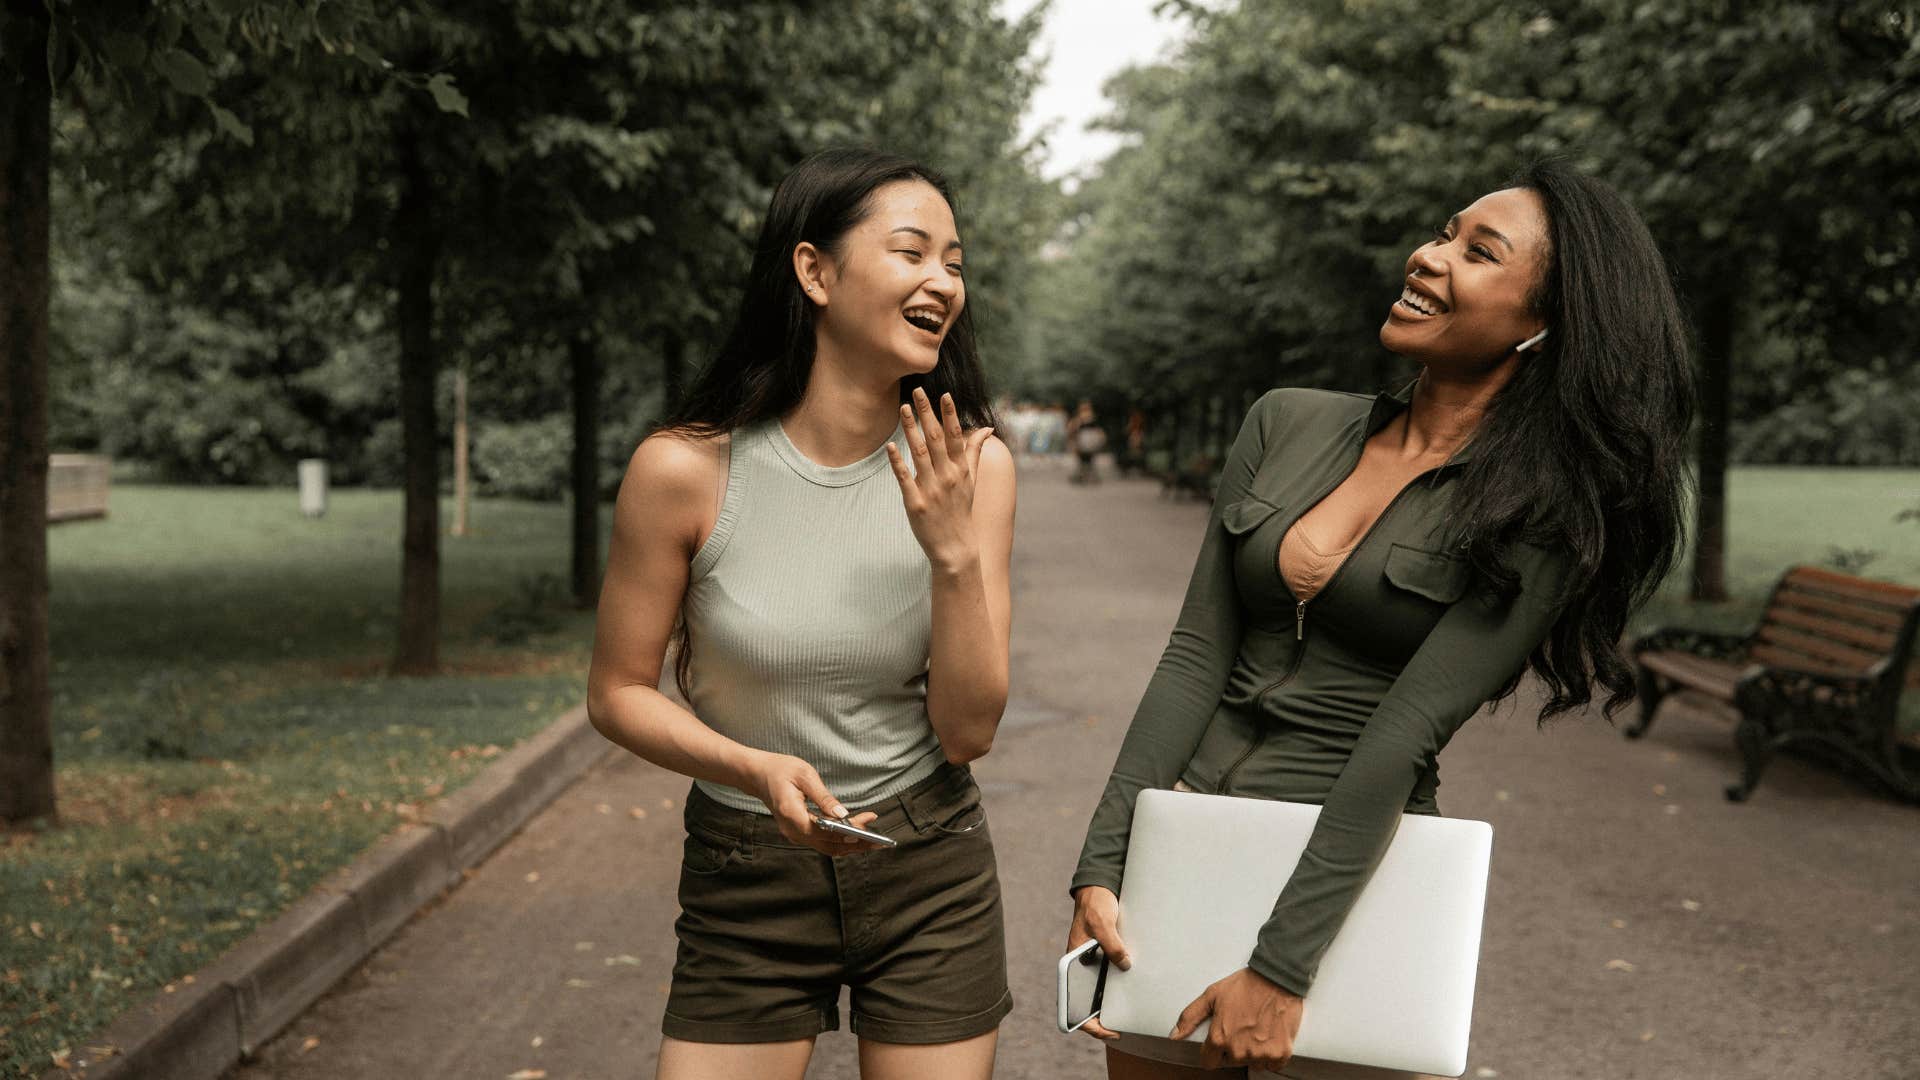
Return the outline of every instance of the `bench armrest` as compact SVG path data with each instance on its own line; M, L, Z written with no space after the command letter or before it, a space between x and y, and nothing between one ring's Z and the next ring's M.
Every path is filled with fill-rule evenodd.
M1683 627L1660 627L1636 639L1629 648L1635 657L1644 652L1663 651L1681 651L1717 660L1736 660L1744 658L1750 634L1730 634Z

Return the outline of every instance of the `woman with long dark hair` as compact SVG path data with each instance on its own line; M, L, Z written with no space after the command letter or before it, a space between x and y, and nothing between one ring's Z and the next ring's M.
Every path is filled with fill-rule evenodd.
M1272 390L1254 405L1230 453L1179 621L1134 718L1090 825L1075 877L1070 948L1095 937L1113 963L1130 964L1116 918L1135 796L1152 787L1320 804L1318 823L1246 966L1214 984L1183 1013L1170 1039L1116 1034L1092 1021L1089 1032L1109 1041L1109 1077L1191 1077L1198 1069L1285 1068L1319 961L1391 841L1401 813L1436 813L1437 756L1455 731L1485 704L1510 696L1529 667L1546 690L1540 720L1588 706L1598 683L1608 718L1633 697L1634 682L1616 647L1629 613L1665 578L1681 541L1687 431L1693 414L1685 327L1665 265L1639 216L1608 187L1553 163L1533 168L1456 215L1407 259L1405 280L1379 334L1382 345L1422 366L1405 391L1372 397L1303 389ZM1382 1070L1333 1067L1325 1075L1382 1076ZM1178 1042L1207 1021L1205 1044Z
M864 1078L990 1077L999 1023L1010 1009L999 887L984 811L966 763L988 752L1007 697L1010 621L1009 569L1015 496L1011 456L997 440L973 335L950 192L939 175L904 158L849 148L820 153L799 164L775 189L733 331L680 410L636 450L618 496L589 684L589 715L599 732L642 758L695 779L686 801L677 957L665 1013L658 1077L800 1080L819 1033L839 1027L839 989L847 985ZM670 637L686 709L658 689Z

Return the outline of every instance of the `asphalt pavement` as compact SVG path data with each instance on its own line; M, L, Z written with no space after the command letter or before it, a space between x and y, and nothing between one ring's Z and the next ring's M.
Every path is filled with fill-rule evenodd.
M1915 1080L1920 1065L1920 813L1792 756L1775 762L1749 804L1729 804L1720 789L1739 767L1725 718L1681 700L1668 705L1646 740L1627 741L1592 714L1540 730L1514 706L1472 720L1442 756L1441 811L1493 823L1495 843L1468 1077L1540 1080L1705 1080L1790 1077ZM228 1074L238 1080L326 1080L372 1077L586 1080L652 1077L672 960L683 779L623 754L591 770L445 898L419 915L251 1061ZM1145 480L1071 486L1061 461L1023 461L1014 562L1013 699L992 753L973 767L984 791L1002 873L1016 1010L1002 1027L999 1078L1102 1077L1103 1051L1092 1039L1053 1030L1053 982L1070 908L1065 891L1085 823L1178 608L1205 521L1204 504L1166 500ZM855 1042L844 1029L821 1037L809 1078L855 1077Z

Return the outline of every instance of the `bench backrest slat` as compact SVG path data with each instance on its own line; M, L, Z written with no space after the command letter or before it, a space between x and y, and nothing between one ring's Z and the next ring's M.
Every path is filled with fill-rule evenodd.
M1789 569L1777 584L1748 648L1748 659L1770 667L1833 675L1865 675L1877 664L1910 644L1916 618L1920 620L1920 589L1848 575L1818 567L1800 566Z
M1863 626L1896 634L1904 619L1898 611L1874 607L1864 607L1856 602L1800 590L1789 583L1783 583L1774 596L1767 617L1771 620L1774 611L1784 606L1810 612L1818 612L1843 618Z
M1859 649L1824 637L1806 633L1775 622L1763 623L1757 634L1758 640L1781 649L1790 650L1850 674L1863 674L1886 656L1889 650L1874 652Z
M1790 596L1785 598L1766 613L1765 624L1776 624L1790 627L1834 641L1841 642L1882 656L1891 652L1897 640L1897 625L1884 629L1838 619L1819 616L1792 604Z
M1798 566L1788 572L1784 582L1810 592L1825 593L1841 599L1858 601L1865 607L1905 612L1920 602L1920 589L1845 574L1810 566Z

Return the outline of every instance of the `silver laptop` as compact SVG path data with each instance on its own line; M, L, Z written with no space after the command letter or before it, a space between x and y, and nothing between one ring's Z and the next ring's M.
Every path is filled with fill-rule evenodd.
M1305 1058L1448 1076L1464 1074L1492 838L1487 822L1404 814L1389 849L1326 953L1307 997L1294 1053ZM1181 1011L1213 982L1245 966L1260 932L1306 845L1319 813L1319 806L1149 789L1137 797L1120 906L1120 932L1133 957L1131 970L1106 972L1100 1022L1112 1030L1165 1037ZM1205 1025L1190 1038L1204 1040Z

